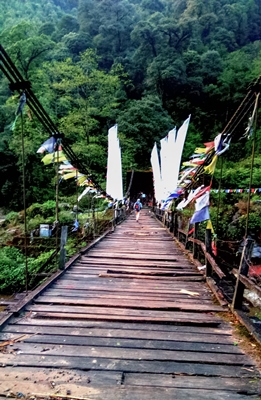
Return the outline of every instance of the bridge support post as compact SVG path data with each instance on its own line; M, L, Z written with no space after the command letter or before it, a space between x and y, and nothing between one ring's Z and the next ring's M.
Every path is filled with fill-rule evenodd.
M211 256L213 255L212 252L211 241L212 243L212 234L211 229L206 229L205 234L205 243L207 254L208 252ZM205 258L206 272L206 276L209 277L213 276L212 275L212 267L207 258L206 256Z
M248 276L249 268L249 260L250 260L254 244L254 240L252 238L248 237L245 241L243 249L239 268L238 269L238 274L234 292L233 300L232 305L232 309L242 309L243 298L245 286L244 285L240 280L240 275L247 276Z
M59 268L60 270L64 270L65 266L66 258L66 251L65 246L67 242L68 232L68 226L62 226L61 229L61 234L60 249L60 253Z
M198 258L198 246L196 242L194 240L193 243L193 258L196 259ZM198 233L199 223L195 223L194 228L194 239L197 240L198 238Z
M174 216L173 221L174 224L173 229L174 236L177 237L178 235L178 213L176 212L174 212Z

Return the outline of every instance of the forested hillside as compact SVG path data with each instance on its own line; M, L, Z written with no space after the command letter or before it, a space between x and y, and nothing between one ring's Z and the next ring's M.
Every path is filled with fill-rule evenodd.
M84 160L89 170L95 174L100 185L105 186L107 151L107 129L118 122L122 151L124 172L132 168L148 168L150 164L150 153L154 142L165 136L174 125L179 126L188 115L192 115L185 152L186 157L205 141L213 139L224 127L246 94L249 83L261 73L261 0L46 0L8 0L0 3L0 41L26 80L31 80L33 90L49 114L65 135L76 154ZM21 209L21 128L19 120L13 132L10 127L14 119L19 98L18 94L10 91L6 78L0 72L0 206L16 210ZM37 149L49 136L26 105L25 112L26 179L28 204L53 198L54 168L43 166ZM251 145L244 140L232 145L226 157L231 172L226 174L229 183L235 187L241 183L235 174L234 161L240 164L244 170L243 160L250 155ZM258 123L257 153L261 148L261 130ZM61 185L61 191L70 194L70 185ZM239 128L243 132L247 123L247 116Z

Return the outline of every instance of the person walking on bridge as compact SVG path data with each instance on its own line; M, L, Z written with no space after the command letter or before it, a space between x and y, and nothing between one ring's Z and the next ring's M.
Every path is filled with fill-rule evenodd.
M134 203L134 208L136 215L136 219L137 223L139 221L140 211L142 207L142 202L141 204L140 199L136 199L138 200Z

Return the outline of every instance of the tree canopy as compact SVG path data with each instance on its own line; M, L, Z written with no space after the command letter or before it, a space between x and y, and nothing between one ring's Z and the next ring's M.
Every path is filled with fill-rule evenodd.
M34 92L46 110L64 133L76 154L85 158L90 170L95 173L100 184L105 187L107 148L107 132L109 127L118 122L123 158L124 172L133 167L146 168L150 167L150 153L154 142L160 140L172 127L180 125L191 114L191 124L185 150L193 151L193 146L213 139L222 129L233 114L246 93L249 83L260 74L261 56L261 4L259 0L51 0L44 2L40 0L9 1L0 3L0 41L25 79L31 81ZM6 78L0 73L0 169L5 173L0 176L1 206L17 209L21 206L21 161L20 126L18 122L14 133L10 129L20 96L10 91ZM52 196L52 171L41 164L37 149L48 137L43 127L30 113L30 108L25 107L26 183L31 189L27 199L29 203L39 200L39 194L46 200ZM251 151L248 143L233 144L235 150L228 153L228 162L242 161L242 168ZM237 176L226 182L236 184ZM257 132L259 144L261 132L260 128Z

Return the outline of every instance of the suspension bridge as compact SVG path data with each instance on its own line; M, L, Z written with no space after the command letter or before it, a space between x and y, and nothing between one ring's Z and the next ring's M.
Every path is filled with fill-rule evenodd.
M0 341L0 365L1 371L0 398L11 397L93 399L188 399L235 399L261 398L260 372L256 361L243 350L230 322L230 313L226 305L215 300L203 274L189 260L168 231L153 215L149 209L142 209L139 224L133 214L122 223L99 239L83 253L79 254L59 273L14 307L5 318L1 326Z

